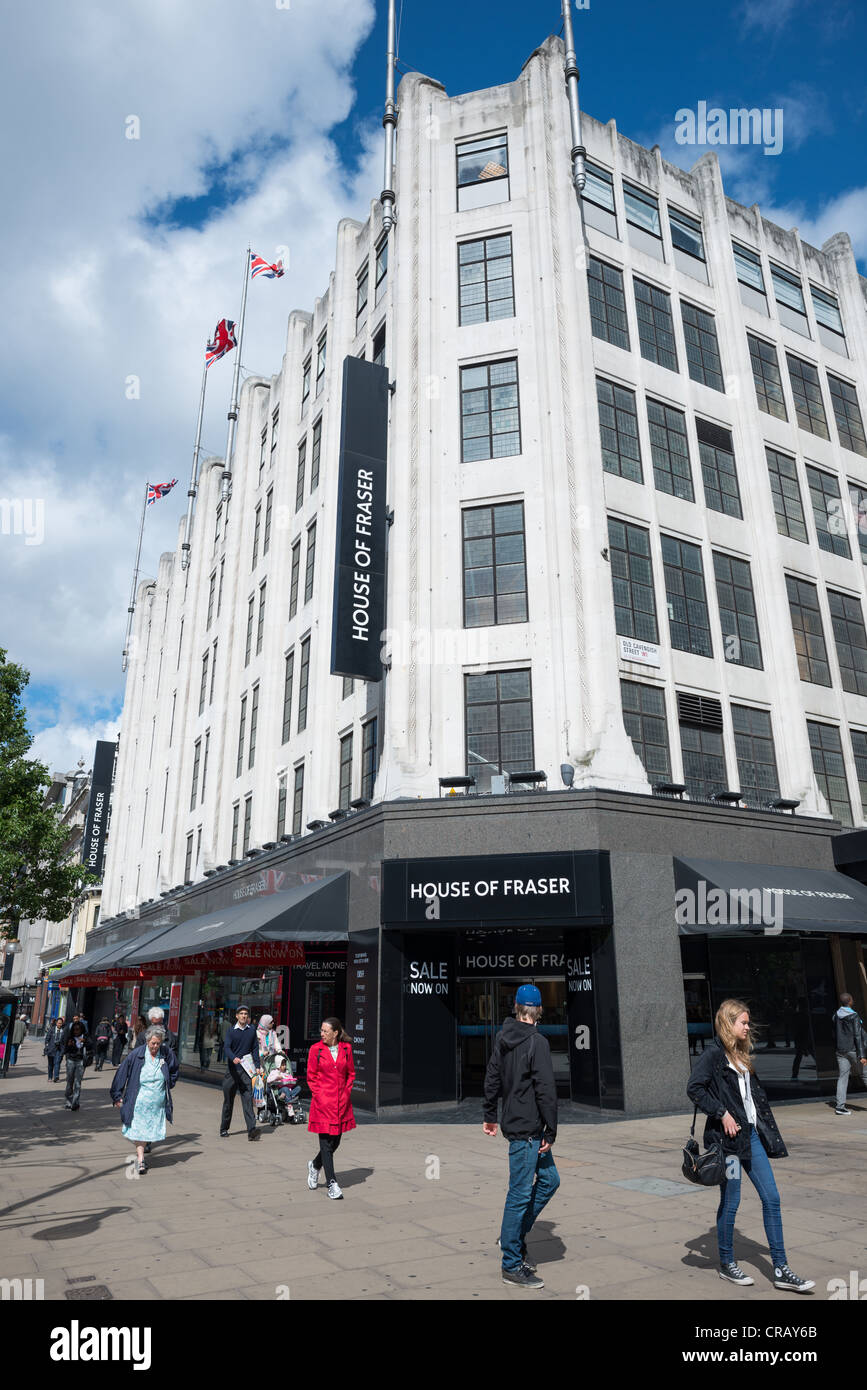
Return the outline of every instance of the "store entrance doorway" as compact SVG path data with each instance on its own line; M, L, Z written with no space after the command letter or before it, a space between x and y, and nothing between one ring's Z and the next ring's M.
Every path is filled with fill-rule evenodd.
M507 1018L513 1014L515 995L520 984L533 983L539 988L544 1012L538 1028L550 1044L558 1097L569 1099L570 1085L566 1004L566 981L561 977L526 977L458 979L459 1093L461 1099L482 1095L485 1074L495 1038Z

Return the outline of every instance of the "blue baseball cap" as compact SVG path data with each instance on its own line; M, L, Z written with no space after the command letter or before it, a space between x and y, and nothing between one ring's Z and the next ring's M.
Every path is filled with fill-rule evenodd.
M541 994L539 990L536 986L529 984L525 984L518 988L514 1002L518 1005L541 1006L542 1002Z

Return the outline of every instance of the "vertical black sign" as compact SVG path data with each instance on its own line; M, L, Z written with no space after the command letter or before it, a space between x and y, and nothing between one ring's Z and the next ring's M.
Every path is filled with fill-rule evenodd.
M347 957L346 1028L351 1037L356 1074L352 1103L366 1109L376 1109L376 1087L378 932L374 930L353 936L348 948Z
M382 678L381 634L385 626L386 474L388 415L388 368L349 356L344 360L339 467L335 576L332 633L331 673L375 682Z
M96 745L89 801L81 853L81 863L102 877L114 763L117 747L115 742L98 741Z

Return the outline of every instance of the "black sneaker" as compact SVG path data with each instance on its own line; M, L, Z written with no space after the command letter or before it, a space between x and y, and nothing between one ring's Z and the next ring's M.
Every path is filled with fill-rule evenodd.
M544 1287L544 1281L526 1267L522 1265L518 1270L502 1270L502 1283L526 1289L540 1289Z
M814 1289L815 1281L801 1279L793 1273L787 1265L774 1268L774 1287L799 1293L807 1293Z
M735 1262L728 1264L721 1264L719 1271L719 1278L744 1286L749 1286L754 1284L753 1278L744 1273Z
M851 1115L852 1111L845 1106L837 1106L835 1109L835 1115Z
M526 1243L522 1242L521 1249L521 1257L523 1267L532 1273L536 1272L537 1266L529 1261ZM502 1250L501 1242L498 1237L497 1244L498 1249Z
M254 1129L249 1131L247 1137L249 1141L258 1141L260 1137L259 1131Z

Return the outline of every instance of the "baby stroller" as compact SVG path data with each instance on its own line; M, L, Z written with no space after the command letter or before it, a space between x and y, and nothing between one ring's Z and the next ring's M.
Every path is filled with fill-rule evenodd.
M289 1113L290 1104L283 1092L287 1088L270 1086L265 1084L265 1105L260 1109L258 1119L263 1123L268 1123L273 1127L284 1124L301 1124L305 1118L300 1096L291 1102L291 1108L292 1114Z

